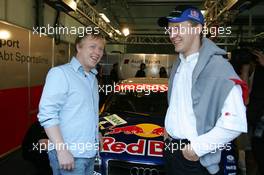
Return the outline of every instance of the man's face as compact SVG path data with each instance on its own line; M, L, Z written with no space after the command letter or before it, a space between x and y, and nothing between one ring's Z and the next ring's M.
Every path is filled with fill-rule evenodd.
M103 39L93 38L90 36L88 36L82 40L81 43L77 44L77 58L80 62L86 71L88 71L96 67L96 65L101 59L103 55L105 42Z
M186 54L187 54L191 51L193 47L193 43L197 43L198 42L193 42L197 40L197 39L200 40L200 35L199 30L201 26L202 25L198 25L198 29L197 27L192 27L190 23L191 22L185 21L184 22L174 23L169 23L170 33L170 39L173 44L175 47L175 51L179 53Z

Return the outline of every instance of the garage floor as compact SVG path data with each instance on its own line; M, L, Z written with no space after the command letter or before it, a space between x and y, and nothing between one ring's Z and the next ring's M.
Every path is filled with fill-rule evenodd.
M36 173L36 172L33 165L31 163L24 160L23 159L21 150L18 150L3 159L0 159L0 174L3 175L35 175Z

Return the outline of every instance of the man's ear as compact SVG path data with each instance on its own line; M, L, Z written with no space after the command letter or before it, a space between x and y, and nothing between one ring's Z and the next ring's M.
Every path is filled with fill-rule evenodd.
M198 24L198 25L194 27L197 28L196 31L199 31L199 35L202 33L203 27L201 24Z
M78 53L82 46L81 43L77 43L79 44L76 44L76 49L77 53Z

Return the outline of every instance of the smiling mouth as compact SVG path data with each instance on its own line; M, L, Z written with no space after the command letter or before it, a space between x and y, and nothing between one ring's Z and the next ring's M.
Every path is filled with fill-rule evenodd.
M176 45L180 44L181 42L181 40L176 40L178 41L173 41L173 44Z
M91 57L91 58L93 62L97 62L98 61L98 57Z

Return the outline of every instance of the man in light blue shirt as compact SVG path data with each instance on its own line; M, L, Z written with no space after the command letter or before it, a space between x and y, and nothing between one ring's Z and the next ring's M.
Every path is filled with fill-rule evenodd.
M98 89L98 85L96 77L97 72L95 67L102 57L105 44L105 40L101 35L95 34L92 34L81 37L77 37L75 46L76 46L77 53L75 57L73 57L70 63L60 66L52 68L48 73L40 102L38 118L41 124L45 129L51 143L49 145L49 158L54 175L89 175L93 174L94 159L99 146L98 143L98 108L99 102Z

